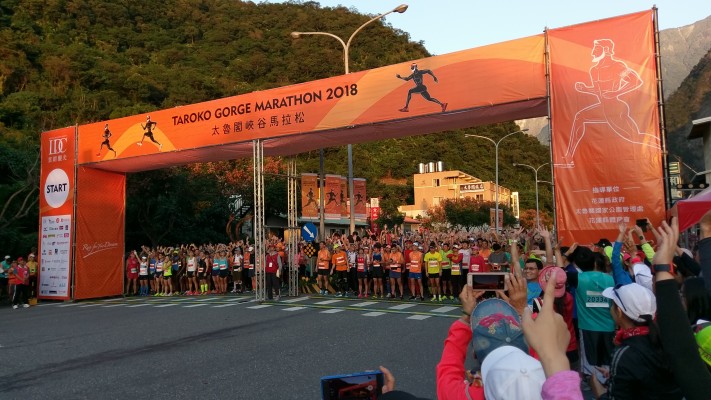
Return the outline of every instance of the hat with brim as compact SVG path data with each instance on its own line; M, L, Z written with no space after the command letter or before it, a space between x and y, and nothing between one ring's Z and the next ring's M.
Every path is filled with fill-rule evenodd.
M654 293L640 284L635 283L631 283L626 285L618 285L614 287L609 287L602 291L602 295L607 298L612 300L623 313L632 320L638 322L645 322L644 316L650 316L651 319L656 313L656 299Z
M483 362L481 371L485 398L494 400L505 399L527 400L532 399L541 399L541 390L546 379L542 364L519 348L512 346L501 346L491 352Z
M557 267L549 266L542 269L539 274L538 280L541 288L545 288L550 277L555 273L556 284L555 287L555 297L560 297L564 296L565 292L565 287L567 280L567 276L565 271Z
M483 301L476 306L471 315L472 343L476 359L480 362L484 362L488 354L501 346L514 346L528 353L528 347L524 339L523 332L520 326L520 318L516 310L506 302L500 299L489 299Z

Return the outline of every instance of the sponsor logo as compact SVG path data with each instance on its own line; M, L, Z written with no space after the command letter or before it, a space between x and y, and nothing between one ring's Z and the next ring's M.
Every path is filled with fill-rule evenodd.
M58 168L51 171L47 177L44 186L44 193L45 199L48 205L53 208L59 208L65 203L68 197L70 188L68 176L64 170ZM56 218L56 223L60 223L60 218Z
M108 250L114 249L118 247L118 243L106 241L107 242L96 242L92 244L83 244L81 247L84 253L82 258L86 258L92 255L103 251Z
M51 156L58 155L66 153L67 149L67 138L67 136L60 137L54 138L49 140L49 155Z

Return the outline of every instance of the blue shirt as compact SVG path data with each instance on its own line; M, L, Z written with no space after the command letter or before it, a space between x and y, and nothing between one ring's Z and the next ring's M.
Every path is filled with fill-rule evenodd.
M540 285L537 281L533 281L535 282L527 282L527 301L528 305L532 305L533 304L533 300L541 295L542 289Z

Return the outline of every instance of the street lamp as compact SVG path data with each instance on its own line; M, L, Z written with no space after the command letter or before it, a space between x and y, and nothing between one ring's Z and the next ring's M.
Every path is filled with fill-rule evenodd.
M488 140L495 145L495 183L496 187L495 192L495 229L498 234L500 228L499 213L499 164L498 151L499 145L503 140L512 135L528 131L528 127L524 129L509 133L497 141L495 141L489 137L471 134L466 134L465 137L471 137Z
M549 163L545 163L540 165L536 168L532 166L527 164L517 163L513 163L514 166L520 166L529 168L534 171L535 185L535 191L536 213L536 226L540 228L539 207L539 198L538 183L543 181L538 181L538 172L540 168L544 166L549 165Z
M349 49L352 41L356 34L361 31L364 27L377 20L381 19L387 15L394 12L399 13L404 13L408 8L408 4L401 4L390 11L377 15L357 28L350 36L347 42L346 42L338 36L334 34L326 32L299 32L297 31L291 32L290 36L294 39L300 38L303 35L325 35L336 39L343 46L344 54L344 66L345 74L350 74L349 63ZM349 234L355 231L354 206L353 166L352 149L352 144L347 144L348 168L348 184L350 207L350 230ZM324 199L322 194L320 201L320 230L323 236L325 227L324 220ZM323 168L323 151L322 149L320 154L321 160L321 168ZM323 169L320 173L322 181L324 176Z

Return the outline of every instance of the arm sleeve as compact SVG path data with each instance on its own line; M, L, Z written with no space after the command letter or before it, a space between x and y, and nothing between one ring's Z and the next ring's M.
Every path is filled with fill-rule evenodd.
M472 337L472 332L470 326L458 320L451 325L444 347L441 359L436 368L437 398L442 400L461 399L467 399L467 391L474 393L474 388L464 382L466 351Z
M701 271L707 291L711 293L711 237L703 239L699 243L698 248Z
M670 279L656 282L657 320L662 344L677 382L681 388L687 400L702 399L708 399L709 391L711 387L711 374L700 357L695 339L693 335L678 293L677 284L675 280Z
M655 252L652 247L648 242L646 242L641 245L642 250L644 253L646 258L647 258L651 263L654 257L655 253Z
M617 284L625 285L633 282L628 273L623 269L620 255L622 244L623 243L615 241L613 245L612 256L611 254L610 260L612 265L614 282Z
M583 400L583 397L580 386L581 381L578 372L570 370L566 371L561 371L548 378L544 383L542 389L541 396L543 400Z

